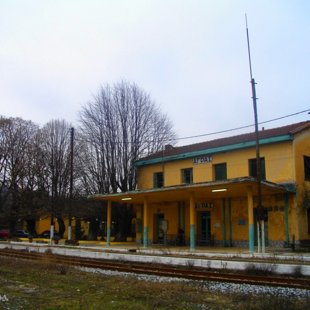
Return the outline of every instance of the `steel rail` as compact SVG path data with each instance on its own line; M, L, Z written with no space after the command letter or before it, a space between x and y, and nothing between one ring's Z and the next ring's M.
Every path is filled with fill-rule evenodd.
M206 270L202 268L186 267L187 266L178 267L159 264L136 263L121 261L115 261L103 259L88 258L73 256L58 255L49 253L26 252L26 251L2 249L0 251L0 256L21 259L43 261L56 264L91 268L112 270L120 272L124 272L142 274L147 274L157 276L184 278L194 280L225 282L256 285L271 286L297 288L310 290L310 278L295 278L284 276L278 276L270 275L266 276L256 275L251 275L244 273L237 272L239 273L228 272L227 270L215 271Z

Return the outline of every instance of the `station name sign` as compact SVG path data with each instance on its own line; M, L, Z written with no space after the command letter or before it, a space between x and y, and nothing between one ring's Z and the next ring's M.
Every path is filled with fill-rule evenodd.
M202 157L197 157L193 158L193 164L201 164L208 163L212 162L212 156L200 156Z
M213 207L213 203L207 202L199 202L201 203L196 203L195 206L196 209L212 209Z

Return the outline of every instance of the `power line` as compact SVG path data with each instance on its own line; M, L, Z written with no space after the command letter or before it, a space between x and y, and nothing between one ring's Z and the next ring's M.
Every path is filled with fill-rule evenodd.
M255 126L255 124L250 124L252 125L247 125L230 129L214 132L203 134L193 136L189 136L185 137L171 139L170 141L174 141L190 139L197 138L214 135L224 133L235 131L251 127ZM310 109L307 109L305 110L287 115L276 118L258 123L260 125L283 119L293 116L301 114L310 111Z
M249 124L251 125L247 125L233 128L209 133L191 136L176 138L172 138L168 140L166 142L183 140L198 138L219 134L236 131L243 129L249 128L255 126L255 124ZM264 124L283 119L305 113L310 111L310 109L306 109L306 110L301 111L283 116L258 123L258 125L260 125ZM112 143L119 144L134 144L138 142L134 141L112 141ZM155 140L146 140L142 141L139 141L139 143L144 143L149 142L147 143L155 142ZM82 139L76 138L77 141L84 141L86 140Z

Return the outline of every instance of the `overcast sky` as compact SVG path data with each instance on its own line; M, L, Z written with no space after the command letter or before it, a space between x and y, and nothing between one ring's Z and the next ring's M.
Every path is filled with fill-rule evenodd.
M247 12L250 39L253 75L257 83L258 111L259 121L266 121L309 109L310 73L310 0L247 0L120 0L0 0L0 115L11 117L21 117L41 125L52 119L64 119L76 126L79 111L98 91L101 84L112 84L123 79L137 84L147 92L161 109L172 121L179 137L195 136L251 124L254 120L246 37L245 14ZM269 128L309 119L307 112L262 126ZM179 140L179 145L194 143L195 139ZM206 136L198 140L207 140L215 138L214 136ZM225 133L232 136L240 132Z

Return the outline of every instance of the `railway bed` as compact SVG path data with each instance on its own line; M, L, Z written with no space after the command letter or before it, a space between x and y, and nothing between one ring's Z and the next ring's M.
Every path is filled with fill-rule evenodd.
M129 252L125 253L119 249L116 251L109 249L86 248L61 246L55 246L36 244L30 244L0 243L0 255L20 259L28 259L42 261L46 261L57 264L119 271L140 274L146 274L159 276L185 278L195 280L226 282L298 288L310 290L310 279L309 275L310 267L310 261L297 261L291 260L284 263L280 261L276 263L256 258L252 261L250 258L245 262L245 258L239 259L236 257L213 257L201 258L201 256L189 255L167 255L143 254L135 252ZM230 268L234 266L239 268ZM286 272L282 272L285 268Z

